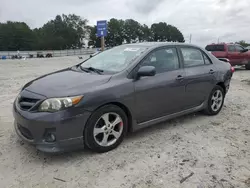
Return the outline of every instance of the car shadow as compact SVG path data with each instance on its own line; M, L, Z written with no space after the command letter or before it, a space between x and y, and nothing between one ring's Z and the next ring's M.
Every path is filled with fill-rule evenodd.
M202 114L204 113L198 112L194 113L193 113L182 116L169 120L153 125L142 129L135 132L132 132L128 134L127 138L128 140L133 139L133 141L135 137L142 137L146 136L155 132L158 132L162 130L167 130L175 128L177 126L181 126L184 122L192 120L205 115Z
M245 67L233 67L236 69L234 70L238 72L239 71L248 71L250 70L246 70Z

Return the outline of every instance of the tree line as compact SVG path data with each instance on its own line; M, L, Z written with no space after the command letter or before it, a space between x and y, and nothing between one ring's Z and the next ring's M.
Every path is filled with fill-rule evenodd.
M106 46L111 47L125 43L148 42L153 41L157 41L161 42L164 41L181 42L185 42L183 35L175 26L169 25L168 24L164 22L156 23L152 24L151 27L146 26L148 25L143 24L143 25L136 21L132 19L122 20L114 19L113 17L108 23L108 34L106 38L105 37L105 42ZM100 38L96 36L96 26L92 27L88 27L90 35L89 38L90 38L89 45L92 45L96 47L100 47L101 43L101 42Z
M9 21L5 23L0 23L0 51L26 50L60 50L74 48L82 48L82 40L85 36L87 20L73 14L68 15L56 16L54 20L49 21L40 28L31 29L26 23L22 22L13 22Z
M74 14L64 15L58 15L53 19L49 21L39 28L31 29L25 22L16 22L8 21L5 23L0 23L0 51L34 50L58 50L82 48L84 45L84 40L87 39L89 46L100 47L100 39L96 35L96 26L91 26L87 25L88 21ZM163 22L153 24L149 27L132 19L122 20L113 18L108 21L108 35L105 39L106 46L111 47L123 44L124 43L132 43L150 41L162 41L185 42L183 35L176 27Z
M247 41L242 40L235 43L238 44L239 44L244 47L249 47L250 45L250 43L245 42Z

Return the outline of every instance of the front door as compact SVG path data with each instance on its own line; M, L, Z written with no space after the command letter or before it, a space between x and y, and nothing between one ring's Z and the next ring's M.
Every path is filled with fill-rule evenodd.
M174 47L169 47L167 48L163 48L157 49L152 52L141 62L140 66L154 66L156 69L156 75L152 77L143 77L136 81L134 83L136 99L136 118L139 124L140 123L167 115L181 110L183 106L182 100L183 100L185 92L185 87L183 83L184 74L184 70L180 68L179 58L177 54L177 49Z
M243 65L241 64L246 64L247 62L247 57L248 57L247 53L243 52L241 52L245 49L241 46L237 45L235 45L236 52L237 54L236 58L238 63L236 64Z
M207 98L216 83L215 77L216 71L216 69L207 55L199 49L191 47L181 47L180 49L181 53L183 56L184 67L185 71L185 85L186 106L187 108L191 108L196 107L202 104Z

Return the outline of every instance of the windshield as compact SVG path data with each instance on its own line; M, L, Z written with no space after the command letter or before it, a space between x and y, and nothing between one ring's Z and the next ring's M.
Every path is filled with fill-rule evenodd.
M208 47L207 45L205 49L208 51L225 51L225 49L224 45L208 45Z
M146 47L138 46L131 46L125 45L127 46L118 46L103 52L89 59L83 63L81 65L82 68L87 68L91 67L97 69L110 72L119 72L125 69L131 62L133 60L139 56L142 52L146 50Z

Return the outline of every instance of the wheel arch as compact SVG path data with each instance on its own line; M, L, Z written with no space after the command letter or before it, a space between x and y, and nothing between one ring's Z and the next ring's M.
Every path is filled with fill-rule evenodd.
M120 108L124 111L127 116L128 120L128 132L133 132L133 116L131 112L127 106L120 102L116 101L112 102L108 102L97 107L94 111L95 111L105 106L112 105L118 106Z
M215 85L217 85L223 88L224 92L225 95L226 93L226 87L224 82L219 82Z

